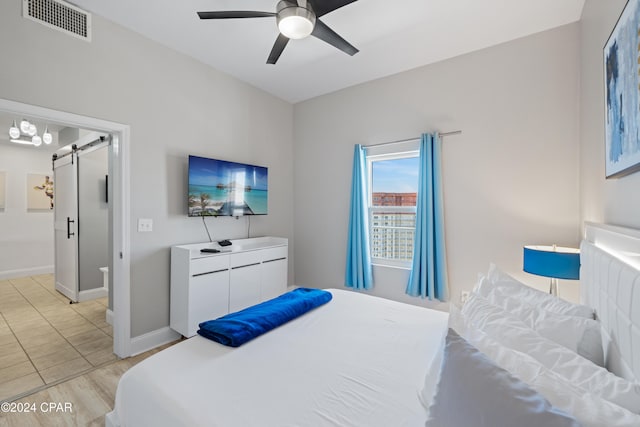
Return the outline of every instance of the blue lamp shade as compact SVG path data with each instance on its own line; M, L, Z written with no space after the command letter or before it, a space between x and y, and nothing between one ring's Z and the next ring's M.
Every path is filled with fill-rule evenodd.
M580 261L580 254L579 249L553 246L524 246L524 271L532 274L559 279L564 279L575 280L579 279Z

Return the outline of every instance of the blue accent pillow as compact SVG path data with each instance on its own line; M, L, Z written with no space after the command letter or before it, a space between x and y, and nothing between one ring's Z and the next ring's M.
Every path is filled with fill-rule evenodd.
M440 378L434 398L429 410L429 416L425 427L539 427L543 426L564 427L580 427L581 425L575 418L554 407L541 395L505 370L497 366L486 356L457 334L453 329L449 329L446 339Z

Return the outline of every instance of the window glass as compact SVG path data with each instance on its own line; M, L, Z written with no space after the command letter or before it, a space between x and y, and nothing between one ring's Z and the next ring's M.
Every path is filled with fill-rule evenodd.
M370 199L371 254L377 263L402 266L408 265L412 259L414 235L415 235L416 202L418 182L418 153L390 154L374 157L369 160L370 169Z

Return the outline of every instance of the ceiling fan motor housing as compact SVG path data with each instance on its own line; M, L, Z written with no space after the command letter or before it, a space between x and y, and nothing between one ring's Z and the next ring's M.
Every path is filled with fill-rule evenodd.
M280 32L285 36L291 39L300 39L306 37L311 34L315 25L316 17L310 3L306 1L306 7L302 7L285 0L280 0L277 5L277 22Z

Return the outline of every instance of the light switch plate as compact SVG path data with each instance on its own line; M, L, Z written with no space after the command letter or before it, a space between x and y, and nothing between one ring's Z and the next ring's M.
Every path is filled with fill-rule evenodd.
M152 219L144 218L139 218L138 221L138 232L151 232L153 229L153 221Z

